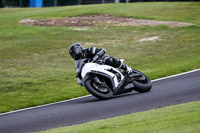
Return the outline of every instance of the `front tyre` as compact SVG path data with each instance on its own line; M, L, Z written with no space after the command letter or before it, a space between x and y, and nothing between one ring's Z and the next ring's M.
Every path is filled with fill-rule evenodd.
M135 78L133 81L132 81L135 86L134 90L141 93L147 92L151 90L152 86L151 80L144 74L141 72L140 72L142 76L140 77Z
M100 85L96 85L94 81L92 79L88 79L85 83L85 87L90 94L91 92L91 94L99 99L104 100L112 98L113 94L113 91L109 88L111 87L107 86L105 87L104 85L104 89L100 88L101 87Z

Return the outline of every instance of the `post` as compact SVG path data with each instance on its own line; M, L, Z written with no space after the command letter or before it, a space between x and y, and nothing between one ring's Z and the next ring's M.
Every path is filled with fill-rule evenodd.
M78 3L78 5L81 5L81 0L79 0Z
M115 3L120 3L120 0L115 0Z
M22 7L22 0L18 1L20 2L20 7Z
M105 2L105 0L102 0L102 4L106 3Z
M56 8L57 4L57 0L54 0L54 5Z
M129 3L129 0L126 0L126 3Z

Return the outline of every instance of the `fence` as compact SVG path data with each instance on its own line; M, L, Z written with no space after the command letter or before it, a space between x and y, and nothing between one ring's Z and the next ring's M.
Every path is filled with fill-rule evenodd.
M44 7L61 6L72 5L87 4L91 4L108 3L129 2L155 2L160 1L158 2L163 1L200 1L200 0L43 0L43 5ZM0 7L29 7L29 0L0 0Z
M73 5L77 5L81 4L81 0L43 0L43 6L45 7L60 6ZM29 7L29 0L1 0L0 3L1 1L1 6L6 7Z

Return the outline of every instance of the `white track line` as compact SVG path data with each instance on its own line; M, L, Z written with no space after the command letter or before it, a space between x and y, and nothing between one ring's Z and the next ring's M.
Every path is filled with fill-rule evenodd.
M175 77L187 74L198 71L200 71L200 67L199 69L192 70L187 72L185 72L178 74L173 75L161 78L153 80L151 81L154 82L166 79Z
M71 99L61 101L53 103L42 105L37 106L33 107L26 108L17 110L4 113L0 114L0 116L9 114L23 111L34 109L48 106L57 104L66 102L75 100L87 97L91 96L92 95L87 95L85 96L79 97Z
M58 102L47 104L33 107L22 109L8 112L0 114L0 116L1 116L13 113L24 111L34 109L48 106L57 104L66 102L75 100L88 97L92 95L87 95L85 96L79 97L71 99ZM187 74L198 71L200 71L200 67L199 69L196 69L191 71L185 72L178 74L173 75L166 77L161 78L153 80L151 81L154 82L162 80L171 78Z

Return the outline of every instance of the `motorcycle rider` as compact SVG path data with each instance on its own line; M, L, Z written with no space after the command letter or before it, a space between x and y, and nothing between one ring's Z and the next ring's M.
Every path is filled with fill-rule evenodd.
M106 51L107 50L94 47L84 48L83 47L80 43L75 43L71 45L69 49L69 52L71 56L74 60L84 59L87 58L89 62L96 61L102 61L103 64L109 65L116 68L120 68L124 70L126 73L130 75L132 72L132 68L118 59L110 56L106 54L105 55Z

